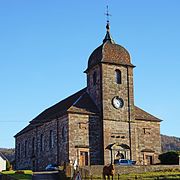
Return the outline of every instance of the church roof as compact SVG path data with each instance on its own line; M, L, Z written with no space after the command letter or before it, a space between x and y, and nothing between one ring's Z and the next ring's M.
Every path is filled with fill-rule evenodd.
M41 113L29 123L36 123L48 121L57 117L61 116L68 111L69 112L75 112L82 113L93 114L98 113L98 110L96 106L86 91L86 88L83 89L65 99L52 106Z
M126 49L120 45L116 44L112 38L110 34L109 25L108 23L106 27L107 31L105 37L103 41L103 44L101 45L93 51L89 58L88 63L88 67L86 71L91 68L98 64L103 63L113 64L118 65L130 66L135 67L133 66L135 65L131 64L130 55Z
M89 95L86 91L86 88L84 88L76 93L61 101L56 104L45 110L32 120L29 125L25 127L25 128L15 135L15 137L20 135L33 129L37 126L39 126L46 122L50 121L55 118L59 117L69 112L71 113L88 114L98 114L99 112L97 107Z
M8 160L5 155L1 152L0 153L0 157L4 160L6 160L4 161Z
M78 92L61 101L53 106L47 109L41 113L35 118L31 121L30 120L30 124L23 129L18 133L14 136L16 137L35 128L37 126L39 126L48 121L52 120L52 119L60 116L67 112L85 114L98 114L99 112L96 106L86 91L86 87ZM135 120L149 121L160 122L161 120L143 110L136 106L135 107Z
M163 121L158 118L150 114L136 106L135 107L135 120L139 120L150 121L157 121L155 122L160 121L158 122Z

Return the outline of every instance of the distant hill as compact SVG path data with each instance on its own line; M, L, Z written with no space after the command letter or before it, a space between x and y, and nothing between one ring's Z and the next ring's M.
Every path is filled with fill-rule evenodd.
M180 138L171 136L163 135L161 135L161 140L162 152L172 151L172 150L176 151L180 151Z
M15 149L13 148L7 149L9 148L0 148L0 152L2 152L10 162L13 162L15 159Z

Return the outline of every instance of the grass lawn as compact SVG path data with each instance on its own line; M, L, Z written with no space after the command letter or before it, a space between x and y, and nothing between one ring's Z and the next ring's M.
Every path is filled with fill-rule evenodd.
M119 175L119 178L118 175L115 175L114 178L116 180L136 180L134 179L141 180L169 180L173 179L176 180L180 180L180 171L168 172L170 171L167 171L163 172L147 172L139 174L137 173L133 173L129 174ZM89 179L98 180L102 179L102 177L93 175L92 177L89 177Z
M180 172L178 171L176 172L148 172L140 174L134 174L122 175L121 174L119 178L123 180L138 179L146 180L161 179L180 179Z
M30 170L22 170L20 171L3 171L2 174L8 175L18 180L31 180L32 178L32 171Z

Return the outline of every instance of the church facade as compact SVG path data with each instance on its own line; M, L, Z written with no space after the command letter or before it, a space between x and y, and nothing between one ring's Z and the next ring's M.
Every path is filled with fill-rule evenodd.
M135 66L132 64L130 56L127 50L113 41L110 34L109 22L106 27L107 32L102 44L92 52L89 58L87 68L85 72L87 75L87 87L83 89L45 110L36 117L22 130L15 135L16 145L16 169L26 169L43 170L48 164L53 163L61 165L65 162L70 163L77 161L79 166L90 165L100 165L110 163L117 159L130 159L135 160L137 164L145 165L158 163L158 156L161 152L160 127L161 120L139 108L134 103L133 70Z

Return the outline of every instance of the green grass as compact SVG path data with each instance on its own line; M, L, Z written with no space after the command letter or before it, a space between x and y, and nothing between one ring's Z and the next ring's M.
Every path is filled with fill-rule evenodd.
M158 180L156 179L162 180L164 179L168 180L172 179L176 180L180 179L180 173L179 171L171 172L167 171L163 172L162 171L160 172L152 172L138 173L140 174L136 173L133 173L129 174L119 175L119 180L133 180L137 179L138 180ZM97 176L93 175L92 177L89 177L89 179L98 180L102 179L102 176ZM118 175L115 175L114 178L114 180L118 180Z
M11 176L12 177L18 180L31 180L32 178L32 173L34 173L30 170L22 170L20 171L3 171L2 174Z
M162 179L180 179L180 172L145 172L147 173L135 174L136 173L125 175L120 175L120 179L128 180L129 179L148 179L146 180L159 179L157 178Z

